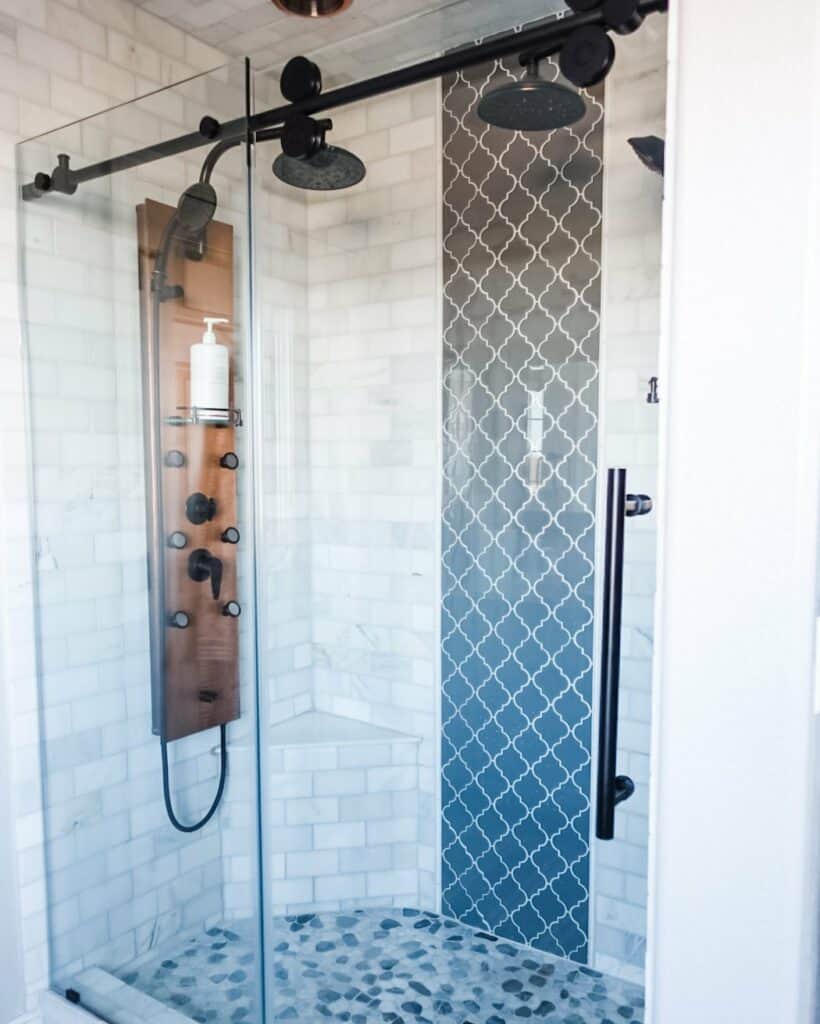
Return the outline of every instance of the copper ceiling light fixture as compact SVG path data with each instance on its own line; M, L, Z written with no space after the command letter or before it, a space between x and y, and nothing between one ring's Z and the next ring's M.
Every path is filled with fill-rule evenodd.
M340 13L352 5L353 0L273 0L274 6L286 13L294 14L299 16L315 18L330 16Z

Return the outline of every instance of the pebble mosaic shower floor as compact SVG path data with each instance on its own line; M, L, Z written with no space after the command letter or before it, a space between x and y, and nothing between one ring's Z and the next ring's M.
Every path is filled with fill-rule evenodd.
M269 936L275 986L271 1001L273 1021L339 1021L354 1024L515 1024L528 1019L549 1024L643 1024L643 990L571 962L518 947L444 917L414 909L389 909L299 915L275 919ZM217 927L185 937L141 964L117 973L124 981L202 1024L251 1024L254 1018L253 996L254 956L250 943L230 927Z

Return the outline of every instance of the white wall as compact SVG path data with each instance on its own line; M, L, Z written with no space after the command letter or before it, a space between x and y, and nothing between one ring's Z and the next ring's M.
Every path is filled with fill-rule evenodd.
M658 504L662 534L652 810L653 855L651 873L649 1004L653 1024L681 1024L688 1021L803 1024L809 1020L808 995L814 972L809 916L816 873L809 861L811 684L813 665L818 451L818 216L818 10L815 0L795 0L776 17L763 0L674 4L670 16L672 75L665 234L663 485Z
M31 608L25 437L18 301L14 142L184 78L223 62L220 54L123 0L1 0L0 11L0 309L0 484L4 497L0 511L0 621L2 644L3 700L13 741L12 771L14 830L0 832L0 843L7 839L14 852L20 889L11 912L21 920L27 1007L35 1008L39 992L48 981L36 684Z

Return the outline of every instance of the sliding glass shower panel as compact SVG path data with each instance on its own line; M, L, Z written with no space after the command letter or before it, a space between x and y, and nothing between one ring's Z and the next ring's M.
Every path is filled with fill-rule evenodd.
M225 152L204 185L203 148L82 177L73 194L27 187L20 209L32 467L32 494L43 776L44 838L52 984L71 999L113 1021L153 1016L167 1006L200 1022L217 1018L260 1020L256 705L251 445L248 438L249 248L246 153L243 143ZM20 145L18 151L19 185L30 185L61 162L76 171L195 130L205 115L224 122L245 117L244 66L226 67ZM202 341L207 317L217 318L216 338L229 361L222 393L191 371L191 346Z
M488 127L476 114L475 101L520 74L516 61L465 71L444 82L444 410L442 734L443 906L454 916L519 943L585 962L589 935L593 608L596 510L602 189L603 105L601 91L585 92L586 116L559 132L523 134ZM557 66L543 62L542 77L556 79Z
M625 528L624 682L617 770L635 777L634 803L619 805L613 841L595 836L600 612L607 469L626 466L630 489L650 493L656 406L647 404L644 384L656 370L651 322L639 351L619 316L634 317L654 267L651 247L630 236L620 203L639 194L647 225L660 215L657 188L626 142L645 123L640 102L660 111L663 99L638 99L628 120L621 91L610 129L606 85L583 91L584 118L558 132L518 133L490 127L475 112L481 97L523 74L514 56L332 110L326 141L364 163L365 177L339 188L283 173L278 142L256 145L257 261L257 351L264 356L260 401L264 597L260 610L263 691L269 703L262 747L269 1003L275 1017L417 1015L550 1014L566 999L581 1019L605 1005L610 1016L642 1019L642 975L649 725L643 696L646 620L654 574L650 519L629 519ZM409 19L404 36L386 29L306 54L320 64L327 88L433 55L437 46L414 31L424 19ZM639 95L641 74L662 52L658 34L625 73ZM256 110L277 104L276 75L259 74ZM558 64L544 60L540 77L559 82ZM634 425L635 445L622 445L624 423Z

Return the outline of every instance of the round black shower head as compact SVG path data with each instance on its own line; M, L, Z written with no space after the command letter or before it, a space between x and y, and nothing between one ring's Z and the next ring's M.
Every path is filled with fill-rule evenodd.
M273 0L274 6L287 13L308 17L317 18L335 15L347 9L354 0Z
M217 198L215 190L208 182L198 181L187 188L180 197L177 208L177 216L180 226L186 231L193 235L202 232L214 217L217 207Z
M580 120L586 112L585 102L578 93L558 83L545 81L539 76L535 67L531 67L523 79L503 85L486 94L481 100L477 111L482 120L494 126L510 130L527 132L540 131L549 131L568 126Z
M358 156L343 148L325 144L312 157L305 159L293 158L282 152L273 163L273 173L283 182L297 188L319 191L327 191L344 189L357 184L363 180L366 174L365 165Z

